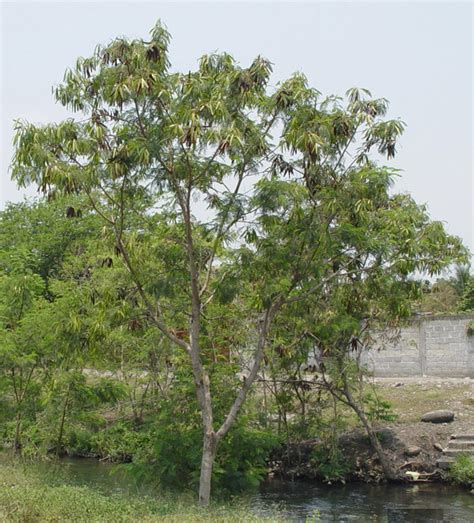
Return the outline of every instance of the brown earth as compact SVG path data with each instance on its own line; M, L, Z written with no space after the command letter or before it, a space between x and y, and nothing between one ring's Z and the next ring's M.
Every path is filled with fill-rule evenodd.
M406 472L421 472L419 479L433 480L442 479L445 474L435 466L452 435L461 434L474 434L474 380L467 379L419 378L387 378L374 380L378 396L391 403L393 412L398 416L397 421L388 423L378 423L376 427L385 452L395 471L399 473L401 479L410 479ZM354 428L345 432L340 439L343 458L351 463L351 471L343 478L348 480L379 481L383 479L382 472L363 429ZM315 464L314 453L320 444L315 440L305 442L292 449L286 448L275 460L273 466L275 473L294 478L324 479ZM433 410L452 410L455 414L454 422L437 424L420 422L420 418L425 413Z

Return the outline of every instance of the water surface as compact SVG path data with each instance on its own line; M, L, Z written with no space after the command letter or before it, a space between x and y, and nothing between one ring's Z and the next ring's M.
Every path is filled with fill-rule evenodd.
M255 514L270 515L276 511L292 522L365 522L398 523L405 522L430 523L439 521L454 523L474 523L474 496L468 490L447 485L423 483L407 485L368 485L360 483L353 483L346 485L328 485L316 483L271 480L263 484L258 492L250 495L250 504ZM117 466L92 459L75 459L67 458L57 461L34 463L26 465L54 482L91 486L107 493L145 493L153 496L153 488L149 486L138 486L122 466Z

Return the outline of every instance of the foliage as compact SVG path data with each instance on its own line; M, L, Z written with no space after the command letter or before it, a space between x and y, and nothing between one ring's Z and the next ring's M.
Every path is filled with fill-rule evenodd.
M471 276L465 288L460 305L460 311L474 311L474 276Z
M450 280L452 284L459 296L463 296L466 290L467 285L468 285L471 278L470 269L470 264L464 265L458 264L455 268L455 272L454 276Z
M277 521L284 519L276 512L267 517L254 515L244 502L215 503L208 509L201 508L194 504L193 500L185 495L162 495L152 498L145 495L110 494L91 487L68 485L58 485L56 481L46 482L44 477L40 479L30 472L28 474L20 465L14 466L0 465L0 519L4 522L18 522L31 521L54 522L58 521L73 522L107 521L126 522L165 522L174 523L190 521L195 522L203 521L212 522Z
M310 463L324 481L329 482L339 481L344 483L350 473L354 468L354 463L351 456L345 455L340 446L340 437L348 427L348 420L341 408L341 405L332 398L331 404L330 414L321 413L313 434L318 437L319 442L311 454Z
M51 386L64 373L81 373L86 365L109 370L124 381L135 424L154 427L154 450L144 447L144 463L155 463L160 480L190 483L200 468L200 500L209 503L211 479L230 478L237 486L259 477L268 440L263 434L260 449L239 463L250 436L257 438L244 407L262 367L277 352L288 355L282 365L273 365L286 381L301 381L301 366L311 350L329 359L331 393L354 406L365 424L362 395L358 393L361 373L349 352L359 343L369 345L368 327L391 328L410 314L412 301L421 294L416 274L436 275L453 262L465 263L466 249L407 194L393 194L391 188L398 171L381 164L381 157L392 159L405 125L400 119L387 119L388 101L362 89L349 89L344 97L322 96L300 72L271 88L272 63L259 55L245 68L226 53L203 56L196 70L182 73L171 70L168 55L170 35L158 21L147 40L118 38L77 62L54 92L57 101L75 113L75 118L42 126L17 121L12 175L19 185L35 184L51 201L70 201L65 220L56 223L47 205L36 208L51 220L53 235L32 219L38 232L45 231L45 246L30 260L27 239L13 256L10 226L2 275L5 303L1 305L6 342L2 344L4 379L16 395L16 445L19 449L23 416L34 419L36 406L25 410L34 383L49 383L55 399L50 408L71 426L82 417L64 387ZM298 397L302 417L307 424L304 387L282 387L276 397L279 410L292 408L293 394ZM11 376L26 375L19 390ZM66 222L79 233L61 234ZM60 447L67 427L61 422L58 441ZM110 456L115 452L98 438Z
M323 479L325 481L330 483L335 482L345 482L348 475L353 469L353 464L343 453L339 448L332 449L322 446L318 446L312 453L310 461L312 466Z
M365 400L367 416L371 421L386 421L391 422L396 421L398 416L392 410L391 404L387 401L380 398L377 394L369 392L365 397Z
M168 398L160 403L158 414L147 422L147 439L136 448L131 469L138 479L159 483L162 488L192 488L198 484L202 445L198 406L193 391L189 374L180 373L178 382ZM278 437L273 434L271 430L265 430L257 426L253 426L248 417L242 414L222 442L217 453L215 466L213 470L213 484L217 492L239 492L257 486L267 473L266 461L270 452L278 443ZM216 410L216 415L225 408L227 392L224 388L219 396L221 403Z
M423 293L420 299L416 305L416 307L420 312L440 314L451 314L456 313L461 303L461 297L453 283L444 279L439 279L433 284L424 286Z
M444 278L438 279L433 285L428 281L424 283L422 296L417 304L417 308L422 312L430 312L443 314L469 311L474 309L474 277L470 273L470 265L457 264L454 269L454 275L448 279Z
M146 427L135 427L132 420L117 420L116 422L100 431L89 434L87 441L86 452L96 455L115 462L128 462L132 461L134 457L143 453L150 448L150 434ZM154 460L154 455L149 458Z
M457 457L454 463L450 466L449 471L449 475L452 480L456 483L471 487L474 483L474 460L470 455L464 454Z
M468 325L467 330L467 334L470 336L474 336L474 320L471 320Z

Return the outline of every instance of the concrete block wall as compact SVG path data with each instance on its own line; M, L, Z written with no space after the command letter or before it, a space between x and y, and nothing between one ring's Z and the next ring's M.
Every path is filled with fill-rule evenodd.
M377 349L382 343L376 341L372 349L363 351L361 360L375 376L385 377L422 376L457 377L474 377L474 336L467 336L468 324L474 319L474 315L459 315L455 316L442 316L417 318L401 329L400 336L395 342L383 344L383 348Z

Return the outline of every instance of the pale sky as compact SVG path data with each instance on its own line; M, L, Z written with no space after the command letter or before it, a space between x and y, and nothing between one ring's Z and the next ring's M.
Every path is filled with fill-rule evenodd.
M1 162L0 209L8 201L20 201L27 192L18 190L10 180L9 165L12 153L13 120L18 117L38 124L59 120L69 115L52 99L51 88L60 82L67 67L72 66L78 56L89 56L97 43L106 43L115 36L146 37L158 17L166 24L172 35L170 54L173 69L186 71L195 68L200 55L217 50L229 52L245 66L259 53L274 62L273 84L297 71L305 72L312 86L326 94L342 94L352 86L369 88L374 96L387 97L391 103L389 116L402 118L408 124L396 158L391 165L404 170L396 189L410 192L419 203L427 203L432 218L445 222L449 232L460 236L469 248L474 251L473 224L473 62L473 5L469 2L224 2L17 2L1 3Z

